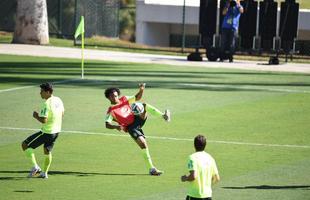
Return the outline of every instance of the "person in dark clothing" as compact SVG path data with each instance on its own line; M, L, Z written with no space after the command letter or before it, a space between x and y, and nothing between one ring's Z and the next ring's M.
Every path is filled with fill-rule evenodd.
M227 0L227 2L221 14L225 16L224 17L221 30L221 46L220 61L223 61L227 56L228 55L229 62L233 62L233 57L235 49L235 44L236 38L238 31L240 15L244 12L243 8L240 3L240 0Z

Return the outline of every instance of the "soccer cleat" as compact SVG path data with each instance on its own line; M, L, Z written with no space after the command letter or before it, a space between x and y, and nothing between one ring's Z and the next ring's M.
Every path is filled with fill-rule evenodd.
M163 117L165 121L170 122L171 118L171 115L170 110L166 109L168 110L165 110Z
M44 172L41 172L38 177L39 178L48 179L48 175Z
M159 176L164 173L162 172L164 171L161 171L155 168L151 168L149 172L150 175L153 176Z
M34 167L33 167L29 173L28 178L30 178L35 176L39 173L41 172L41 168L38 166Z

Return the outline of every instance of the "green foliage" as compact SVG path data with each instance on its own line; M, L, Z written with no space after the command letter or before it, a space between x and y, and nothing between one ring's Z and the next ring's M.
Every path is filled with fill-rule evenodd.
M136 12L135 5L135 1L131 0L122 0L121 3L119 16L120 26L120 39L122 39L128 41L135 41L135 17Z
M121 7L124 7L131 6L135 5L135 0L121 0L120 3Z

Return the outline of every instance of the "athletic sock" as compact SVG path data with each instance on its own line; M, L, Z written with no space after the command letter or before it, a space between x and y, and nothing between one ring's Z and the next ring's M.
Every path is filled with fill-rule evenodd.
M146 111L151 114L155 116L161 116L165 114L163 113L159 110L153 106L149 104L146 104Z
M47 155L45 155L45 159L43 167L43 171L46 175L47 174L52 161L52 154L50 153Z
M150 157L149 149L147 148L143 149L142 150L143 156L145 161L146 161L147 166L149 169L154 168L154 166L152 162L151 155Z
M35 155L32 148L27 148L25 151L26 156L29 158L30 158L31 162L32 162L33 166L37 168L38 166L37 162L36 161Z

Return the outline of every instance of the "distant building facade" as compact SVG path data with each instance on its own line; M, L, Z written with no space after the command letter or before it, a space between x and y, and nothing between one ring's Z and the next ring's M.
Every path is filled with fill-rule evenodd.
M182 32L183 4L184 0L176 0L170 1L166 0L136 0L136 42L142 44L154 46L160 46L164 47L175 46L176 41L180 40ZM185 31L187 38L195 40L199 34L199 0L186 0ZM310 10L304 9L300 9L298 25L298 40L310 40L310 24L308 20L310 19Z

